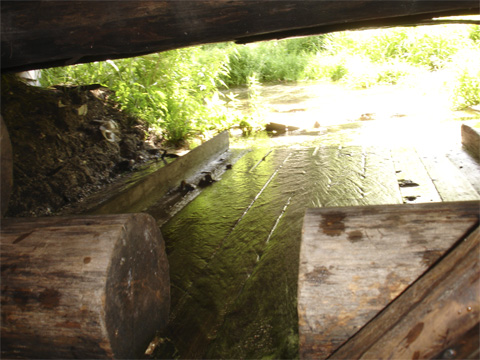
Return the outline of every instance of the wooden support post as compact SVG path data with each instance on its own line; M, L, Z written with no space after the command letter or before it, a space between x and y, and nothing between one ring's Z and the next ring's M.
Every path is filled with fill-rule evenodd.
M300 358L322 359L329 356L360 329L371 320L471 230L479 224L480 201L463 202L328 208L308 209L305 215L300 257L298 296Z
M480 227L473 232L440 262L417 281L382 312L335 353L330 359L460 359L479 359L478 331L480 318Z
M10 140L7 128L3 120L3 117L0 116L0 218L4 215L8 207L8 203L11 195L13 179L13 166L12 149Z
M1 232L1 358L138 358L142 356L156 332L164 327L168 319L170 303L169 270L162 237L154 219L146 214L117 215L21 219L3 219Z

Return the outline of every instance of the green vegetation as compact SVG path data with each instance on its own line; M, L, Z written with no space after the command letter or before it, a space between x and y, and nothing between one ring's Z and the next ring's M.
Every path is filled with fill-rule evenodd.
M45 86L60 84L84 84L99 83L112 89L122 109L147 121L151 128L161 131L166 140L176 145L184 144L191 137L201 135L205 137L237 125L246 134L262 126L260 88L262 83L286 81L319 80L340 81L353 88L366 88L379 84L394 84L405 81L422 71L445 71L452 75L448 83L451 91L453 108L460 109L480 103L480 26L438 25L426 27L343 32L325 35L241 45L226 43L181 49L141 57L43 70L41 82ZM239 100L231 93L227 95L227 87L249 86L250 107L245 111L239 111Z
M222 51L210 51L208 59L200 48L176 50L134 58L94 63L44 70L41 79L42 85L47 86L54 84L84 84L99 83L115 91L115 100L121 105L122 109L145 120L152 128L161 129L165 138L173 144L178 145L193 135L204 133L211 129L223 130L231 126L235 115L233 111L223 112L223 105L228 102L232 104L233 98L222 102L217 88L222 85L220 74L227 72L225 56Z

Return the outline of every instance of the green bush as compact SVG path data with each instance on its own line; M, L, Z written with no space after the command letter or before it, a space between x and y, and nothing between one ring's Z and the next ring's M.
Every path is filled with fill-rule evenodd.
M343 78L347 74L348 70L345 63L346 61L345 57L340 55L329 55L318 53L313 57L311 58L305 69L303 77L310 80L328 79L332 81L337 81Z
M229 56L229 74L222 77L226 84L230 86L237 86L247 84L249 78L254 74L261 83L284 81L297 81L304 77L305 70L311 58L318 52L323 50L323 36L315 36L311 37L298 38L236 46L231 49Z
M464 49L458 52L454 58L451 67L454 74L454 80L451 84L452 103L454 109L463 109L471 106L480 104L480 63L478 59L480 58L480 46L477 46Z
M470 39L476 42L480 40L480 26L478 25L472 25L469 30L469 39Z
M431 26L360 31L352 31L330 34L325 40L325 46L327 54L334 55L341 53L345 56L365 56L375 63L382 63L392 59L403 60L413 65L427 66L432 70L442 68L458 50L466 46L468 39L468 29L464 26L446 25Z
M219 76L227 73L227 57L224 52L210 49L207 54L198 47L181 49L134 58L85 64L44 70L41 79L42 85L66 84L77 85L99 83L115 91L115 100L120 103L122 109L145 120L153 127L161 130L166 140L177 145L195 134L201 134L211 128L211 124L216 124L219 132L232 124L225 124L225 116L221 119L214 118L220 113L211 109L215 106L222 106L222 104L210 102L210 107L206 106L207 101L218 95L218 87L225 85ZM235 121L230 116L229 121Z

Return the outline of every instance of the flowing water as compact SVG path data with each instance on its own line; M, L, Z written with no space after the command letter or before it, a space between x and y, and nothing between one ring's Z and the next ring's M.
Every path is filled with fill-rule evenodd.
M273 138L265 136L234 141L226 157L231 158L232 168L225 171L217 181L206 188L162 227L170 266L172 311L168 328L162 336L162 343L155 355L160 358L298 358L297 280L303 217L307 207L321 207L403 203L391 150L396 147L424 137L416 117L403 118L395 115L400 113L394 108L391 115L381 115L388 120L358 121ZM452 142L450 123L435 127L434 131L436 143ZM289 104L298 109L298 102Z

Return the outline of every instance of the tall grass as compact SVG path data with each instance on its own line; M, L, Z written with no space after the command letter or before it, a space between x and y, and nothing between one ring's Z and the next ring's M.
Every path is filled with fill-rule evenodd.
M452 105L454 109L460 110L471 106L480 104L480 46L475 47L470 47L459 51L453 58L450 68L454 75L453 80L450 85ZM480 39L476 41L480 43Z
M274 41L257 43L233 47L229 54L229 71L227 75L222 77L226 84L230 86L235 86L247 84L248 78L255 74L259 81L263 83L281 81L296 81L302 79L305 70L312 55L323 50L323 42L324 36L312 36L314 37L289 39L280 41Z

